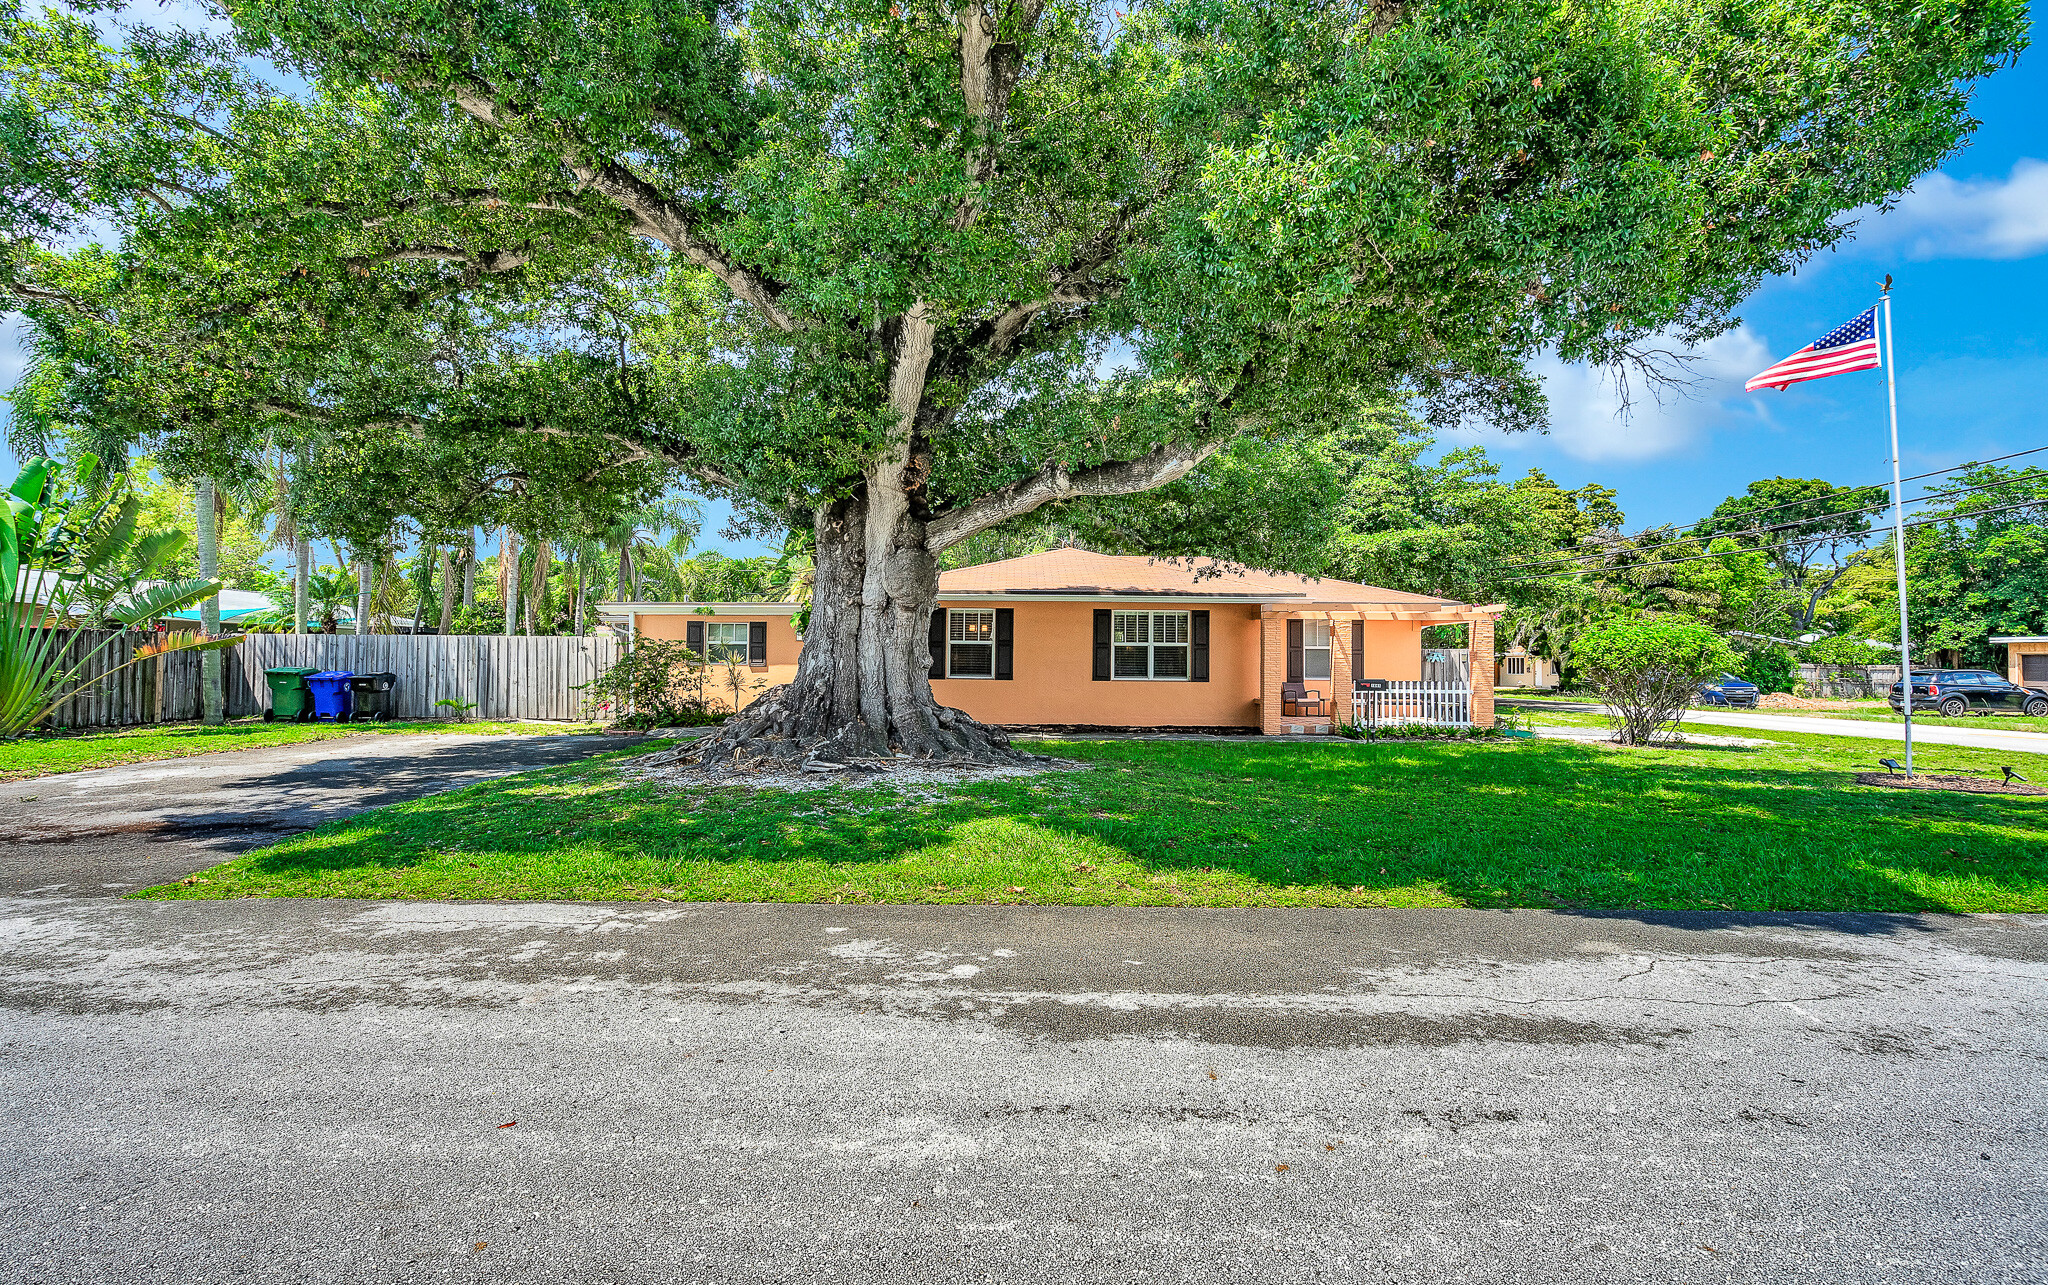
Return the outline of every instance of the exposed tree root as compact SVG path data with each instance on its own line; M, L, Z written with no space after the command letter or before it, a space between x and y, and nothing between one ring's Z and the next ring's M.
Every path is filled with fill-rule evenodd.
M1051 760L1014 749L1006 733L981 723L956 708L932 705L928 724L908 749L900 739L885 737L860 718L829 727L829 710L822 701L806 703L795 698L801 687L793 684L772 689L731 719L713 735L640 760L638 766L655 767L689 764L711 772L748 771L770 766L814 772L882 770L899 761L949 765L1017 766Z

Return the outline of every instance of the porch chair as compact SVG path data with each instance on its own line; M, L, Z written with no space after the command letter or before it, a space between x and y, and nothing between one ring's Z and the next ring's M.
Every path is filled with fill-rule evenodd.
M1319 692L1310 692L1304 683L1283 683L1281 694L1282 717L1323 716L1326 712L1324 708L1324 699Z

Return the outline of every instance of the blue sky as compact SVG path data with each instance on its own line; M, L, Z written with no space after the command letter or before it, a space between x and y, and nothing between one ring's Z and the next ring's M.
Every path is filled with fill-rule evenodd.
M1908 475L2048 444L2048 418L2040 410L2048 387L2048 75L2039 56L1991 78L1977 93L1974 111L1983 123L1969 144L1888 213L1862 216L1854 240L1789 277L1770 280L1742 309L1743 325L1704 349L1691 392L1656 402L1642 398L1629 417L1616 416L1614 393L1599 372L1550 364L1544 370L1553 405L1552 431L1542 435L1472 431L1454 439L1483 444L1509 478L1539 467L1567 488L1594 481L1615 488L1632 527L1696 519L1756 478L1779 475L1824 478L1840 484L1876 483L1889 475L1883 376L1876 370L1798 385L1786 392L1742 393L1746 377L1828 332L1873 302L1883 275L1893 277L1902 453ZM701 545L738 553L768 552L767 546L726 542L716 536L728 510L711 504ZM12 324L0 338L0 385L11 384L21 365Z
M1760 288L1742 310L1743 326L1706 348L1692 395L1638 407L1630 418L1616 417L1612 391L1596 372L1547 367L1554 422L1546 435L1478 431L1459 436L1483 444L1508 477L1538 466L1567 488L1595 481L1615 488L1632 527L1696 519L1754 479L1784 474L1861 485L1889 477L1889 450L1883 373L1870 371L1796 385L1788 391L1744 394L1744 379L1830 331L1875 301L1883 275L1892 274L1902 460L1907 475L2048 444L2048 418L2041 409L2048 384L2048 74L2038 56L1991 78L1974 99L1981 126L1968 145L1889 212L1861 217L1854 242Z

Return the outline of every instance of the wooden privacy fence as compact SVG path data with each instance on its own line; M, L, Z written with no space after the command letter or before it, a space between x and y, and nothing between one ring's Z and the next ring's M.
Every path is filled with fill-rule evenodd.
M587 693L576 689L607 672L623 648L613 636L570 637L252 634L230 652L226 680L228 717L258 715L270 706L265 670L290 666L358 672L390 672L397 675L392 712L398 719L449 718L451 710L437 705L443 698L476 703L471 718L569 720L585 718Z
M1469 651L1465 649L1425 648L1422 654L1421 680L1424 684L1469 686Z
M70 695L53 709L45 724L61 727L103 727L198 719L200 715L201 654L194 652L169 654L128 666L138 649L160 638L154 633L66 628L57 646L64 669L95 651Z
M223 689L229 718L256 716L270 707L265 669L288 666L397 674L393 717L412 719L452 717L452 711L436 703L445 698L476 703L471 718L573 720L586 717L588 692L575 690L606 672L624 649L615 637L544 637L252 634L223 654ZM157 634L79 629L62 631L65 659L75 661L110 639L114 640L89 663L71 696L55 708L47 724L67 728L104 727L200 719L202 652L172 653L114 672Z
M1820 665L1803 663L1798 666L1798 682L1808 695L1825 699L1865 699L1884 696L1899 679L1900 670L1898 665L1854 666Z

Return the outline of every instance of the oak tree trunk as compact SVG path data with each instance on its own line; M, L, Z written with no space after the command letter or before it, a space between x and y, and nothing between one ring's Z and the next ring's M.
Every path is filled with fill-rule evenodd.
M795 681L766 692L703 744L696 760L705 767L752 759L823 763L894 758L998 764L1022 761L1003 732L937 702L930 684L929 620L937 599L937 559L927 545L923 523L910 508L893 502L875 506L865 492L816 510L815 576L810 615Z

